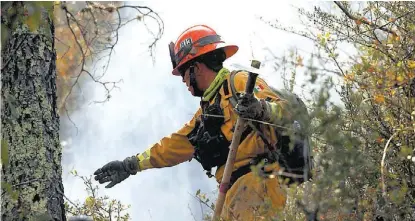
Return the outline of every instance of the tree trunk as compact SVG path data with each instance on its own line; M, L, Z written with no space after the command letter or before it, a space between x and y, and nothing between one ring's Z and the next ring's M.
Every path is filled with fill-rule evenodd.
M2 50L2 88L1 92L2 160L1 176L2 186L2 220L66 220L64 209L61 158L61 149L59 141L59 118L56 105L56 55L54 47L54 28L52 20L47 15L42 21L36 33L23 28L19 24L15 30L11 30L12 35L8 37L7 43ZM30 4L26 2L14 3L12 7L22 6L16 4Z

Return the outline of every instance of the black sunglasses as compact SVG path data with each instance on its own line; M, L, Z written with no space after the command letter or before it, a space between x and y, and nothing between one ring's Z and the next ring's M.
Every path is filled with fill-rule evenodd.
M183 78L184 78L185 72L189 69L190 69L190 73L193 73L194 71L195 66L194 65L190 65L190 66L182 71L180 71L180 73L182 77Z

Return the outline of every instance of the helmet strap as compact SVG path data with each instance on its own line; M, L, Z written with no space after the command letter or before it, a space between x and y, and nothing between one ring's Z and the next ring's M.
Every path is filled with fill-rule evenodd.
M202 97L204 92L199 89L197 83L194 71L194 67L193 65L189 67L189 74L190 82L190 86L192 86L194 92L194 96L198 97Z

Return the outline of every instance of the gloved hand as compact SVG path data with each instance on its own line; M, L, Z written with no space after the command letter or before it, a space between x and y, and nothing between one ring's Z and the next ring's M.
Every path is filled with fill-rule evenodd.
M254 94L244 94L246 93L242 94L241 95L235 108L235 111L240 117L250 119L259 120L263 120L267 118L267 106L265 102L267 101L263 100L260 100L255 97Z
M94 172L96 182L97 180L101 184L107 182L111 182L104 188L110 188L126 179L127 178L131 175L135 175L138 172L139 168L138 164L139 162L137 157L135 156L130 156L132 157L128 157L122 161L112 161L108 163Z

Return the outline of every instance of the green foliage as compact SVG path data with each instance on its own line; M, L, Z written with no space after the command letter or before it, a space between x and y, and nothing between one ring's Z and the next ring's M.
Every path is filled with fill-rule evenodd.
M76 170L72 170L71 173L74 176L82 180L85 185L88 195L83 202L73 202L68 199L65 202L65 210L68 216L76 216L83 215L87 216L92 217L94 221L110 221L108 220L124 221L131 220L129 213L125 212L131 207L122 204L119 200L111 199L107 196L99 196L98 190L99 190L98 186L92 184L92 177L79 176Z
M291 187L288 192L290 197L285 212L282 217L288 220L304 220L304 217L314 217L318 220L414 220L415 184L415 161L413 156L415 144L415 97L415 37L415 2L364 2L358 3L334 2L335 10L324 10L319 6L311 13L300 8L299 13L304 19L306 26L311 27L309 31L291 31L314 41L317 53L313 53L309 60L311 65L307 67L310 84L317 86L313 98L309 103L312 117L314 149L317 165L313 182L299 187ZM339 106L332 104L328 100L333 93L333 88L341 98ZM352 46L356 51L355 55L346 54L340 45ZM294 29L275 24L271 26L287 31ZM302 212L303 216L297 216L298 212ZM339 82L336 86L333 79Z
M13 190L13 186L10 184L6 182L1 182L1 186L3 190L2 191L2 195L8 193L6 194L10 194L10 195L13 200L17 200L18 198L18 192Z
M32 220L37 221L41 221L52 220L52 217L49 215L51 214L45 213L37 215L36 216L32 218Z

